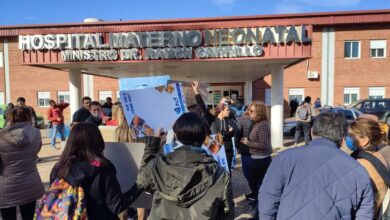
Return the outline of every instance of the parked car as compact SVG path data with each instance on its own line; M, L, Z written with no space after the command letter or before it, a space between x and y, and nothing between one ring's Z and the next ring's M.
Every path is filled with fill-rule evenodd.
M5 125L5 121L4 116L6 108L6 106L4 105L0 105L0 129L4 127Z
M326 107L322 108L318 108L319 112L327 112L340 113L344 114L344 115L348 121L350 123L360 116L363 113L358 110L354 108L334 107ZM285 119L284 124L283 131L284 135L291 136L295 135L296 127L296 122L295 117L291 117L293 118L289 118Z
M354 104L352 104L352 107L357 109L362 112L366 114L372 114L378 116L379 121L386 122L389 126L390 124L390 98L384 98L382 99L375 99L369 100L371 99L365 99L358 102Z

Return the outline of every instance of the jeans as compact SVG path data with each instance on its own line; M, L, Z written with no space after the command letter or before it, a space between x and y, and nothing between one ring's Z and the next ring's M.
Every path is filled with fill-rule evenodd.
M250 181L250 167L251 157L246 155L241 155L242 168L244 176L246 179L249 185Z
M295 144L299 143L298 142L299 137L303 130L304 135L305 145L309 144L310 140L309 132L310 132L311 127L311 123L309 122L305 122L297 121L295 137Z
M54 147L55 147L56 141L56 137L57 133L60 133L61 139L61 141L65 141L66 137L65 136L65 127L64 123L60 123L62 124L54 125L53 123L51 130L51 146Z
M36 202L34 201L23 205L21 205L19 207L21 216L23 220L33 220ZM12 207L8 208L0 209L1 215L3 220L16 220L17 218L17 216L16 207Z

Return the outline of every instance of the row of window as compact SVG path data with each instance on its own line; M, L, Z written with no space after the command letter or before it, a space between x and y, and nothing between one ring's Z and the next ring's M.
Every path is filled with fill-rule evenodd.
M38 92L37 97L37 103L38 107L49 107L49 102L52 98L53 99L50 92ZM70 92L68 91L58 91L57 94L57 102L60 103L65 102L69 103L70 101ZM104 104L106 100L107 97L113 97L112 95L112 91L99 91L99 102L102 104ZM119 99L119 91L116 91L116 98Z
M347 87L349 88L344 88L344 104L347 105L351 104L359 100L360 98L360 88L352 87ZM369 99L378 99L385 98L385 87L370 87L369 90ZM304 95L304 89L302 88L291 88L293 89L289 89L289 100L295 99L295 98L301 103L303 100L305 96Z
M370 40L370 57L373 58L382 58L386 57L386 49L387 41L385 40ZM360 58L361 54L361 48L360 50L361 45L360 41L345 41L344 44L344 57L347 58Z

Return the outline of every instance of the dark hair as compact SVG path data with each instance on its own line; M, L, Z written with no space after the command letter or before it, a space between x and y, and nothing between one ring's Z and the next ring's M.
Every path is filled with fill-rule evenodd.
M86 96L82 98L82 102L84 102L84 100L87 100L92 101L92 99L88 96Z
M17 102L22 101L20 102L25 102L25 98L23 97L19 97L17 100Z
M66 178L67 175L71 166L75 161L91 163L93 161L97 160L103 165L107 165L107 159L105 159L103 155L103 151L105 147L103 138L97 126L93 124L89 123L77 123L72 128L64 150L62 154L56 167L58 167L57 178Z
M335 113L323 112L325 113L321 113L315 118L312 130L314 135L320 136L328 139L335 142L339 145L340 144L343 137L347 134L348 124L348 123L344 115L340 113Z
M56 104L56 102L54 100L50 100L49 103L50 107L52 104Z
M92 107L93 106L100 106L102 105L98 102L96 101L92 101L94 102L91 102L90 106Z
M181 115L176 121L173 126L173 130L176 136L177 140L186 145L190 145L196 147L200 147L203 143L206 137L208 125L207 121L204 118L197 114L192 112L188 112Z
M305 103L310 103L311 101L311 97L310 96L306 96L304 100Z
M22 106L18 106L14 108L13 108L7 116L8 119L9 117L9 122L11 126L15 124L16 123L27 122L31 122L32 120L32 114L31 110L27 107Z
M357 118L350 126L350 127L353 132L353 134L357 135L361 137L368 137L369 141L369 144L376 147L383 143L384 136L386 136L386 133L382 131L379 125L379 123L371 119L360 117L362 118Z
M203 111L201 106L198 104L195 104L188 106L188 110L191 112L197 113L198 115L202 115Z
M110 97L106 97L106 100L112 100L112 98Z

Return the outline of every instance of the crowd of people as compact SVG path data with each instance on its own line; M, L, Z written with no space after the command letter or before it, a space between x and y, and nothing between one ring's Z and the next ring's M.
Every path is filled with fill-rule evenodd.
M71 219L127 219L128 208L143 191L153 195L151 210L137 209L138 219L235 219L235 206L233 201L232 176L236 150L241 154L242 170L250 191L244 195L255 212L254 219L389 219L390 181L390 149L387 137L388 127L372 115L363 115L350 124L341 113L327 113L314 114L310 97L306 97L301 105L296 106L297 133L294 141L304 132L305 145L285 150L272 157L271 136L268 107L262 101L254 101L246 108L237 98L236 94L226 97L212 110L207 107L199 93L199 82L192 82L196 103L188 107L189 112L182 114L172 125L174 136L173 151L168 153L161 151L166 141L166 132L161 129L148 133L146 137L139 138L136 129L129 125L120 102L113 103L110 97L103 106L87 97L82 98L82 107L73 114L70 133L60 158L50 173L50 189L45 191L37 169L36 159L42 144L40 133L34 126L34 109L25 105L24 97L18 98L18 106L7 109L7 126L0 131L0 212L4 220L16 219L16 207L19 207L23 220L35 219ZM122 192L116 174L116 168L103 154L105 144L98 125L116 126L115 135L117 142L145 142L145 149L135 183L127 192ZM51 146L55 147L57 133L65 141L63 111L69 104L51 101L47 116L51 123ZM211 156L212 152L202 146L209 135L217 136L224 146L228 167L228 171ZM56 209L48 205L50 201L59 203L58 192L69 192L71 188L78 199L84 201L71 209ZM237 110L244 111L242 115Z

